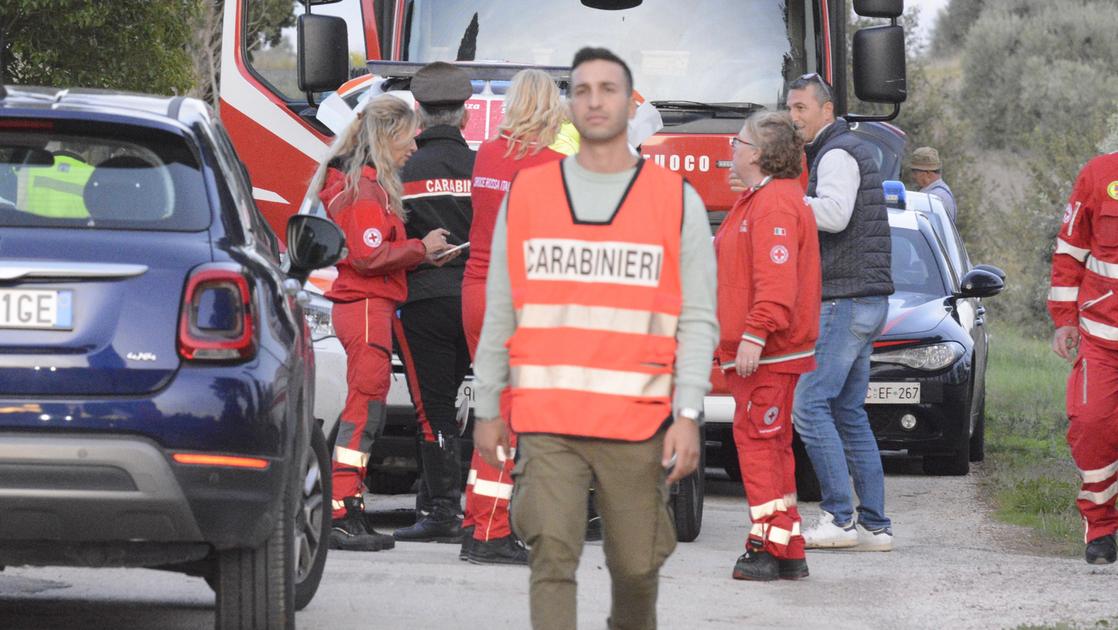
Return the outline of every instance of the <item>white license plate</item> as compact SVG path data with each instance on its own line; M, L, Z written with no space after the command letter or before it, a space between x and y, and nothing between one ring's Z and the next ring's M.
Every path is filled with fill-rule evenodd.
M865 400L865 404L919 404L921 399L921 383L897 382L892 383L878 382L870 382Z
M0 328L31 329L71 329L73 312L72 291L60 290L0 289Z

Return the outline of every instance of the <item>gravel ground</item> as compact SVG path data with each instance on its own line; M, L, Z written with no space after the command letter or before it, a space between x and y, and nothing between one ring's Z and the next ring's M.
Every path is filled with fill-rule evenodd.
M1056 558L1030 553L1025 530L994 522L977 496L976 478L930 478L911 473L916 467L902 462L889 464L887 508L895 522L896 549L891 553L809 552L810 578L801 582L747 583L729 579L747 528L746 509L737 483L711 481L700 540L680 545L663 570L659 610L661 629L767 628L1005 628L1062 623L1089 625L1118 618L1118 567L1090 567L1080 559ZM394 551L373 554L331 553L321 589L312 604L297 616L300 628L496 629L528 627L526 568L484 567L458 562L456 545L402 544ZM93 570L62 568L9 568L0 574L0 628L59 628L169 629L212 627L212 594L201 580L173 574L142 570ZM608 576L599 544L588 544L580 568L580 628L603 628L609 605ZM375 497L369 504L383 511L384 530L402 521L391 509L405 508L411 496ZM805 504L802 510L809 521L819 513L816 504Z

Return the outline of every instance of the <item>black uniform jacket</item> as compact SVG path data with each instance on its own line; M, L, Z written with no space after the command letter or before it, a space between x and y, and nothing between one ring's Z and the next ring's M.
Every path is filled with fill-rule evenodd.
M418 149L408 160L401 173L404 186L403 201L408 213L406 228L409 237L421 238L434 228L446 228L450 233L446 239L452 245L464 243L468 238L472 216L470 190L475 153L467 144L458 128L444 125L426 129L416 137ZM407 303L435 297L460 296L463 271L470 248L466 248L459 256L442 267L435 267L425 263L408 274L409 293Z

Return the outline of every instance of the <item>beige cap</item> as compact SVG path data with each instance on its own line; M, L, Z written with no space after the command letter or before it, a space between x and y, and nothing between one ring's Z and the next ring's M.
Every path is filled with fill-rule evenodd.
M910 164L911 169L931 171L938 171L942 169L942 163L937 150L935 148L926 146L918 148L914 151Z
M469 75L462 69L447 62L434 62L424 66L418 70L412 79L410 88L416 100L425 105L436 106L459 106L471 97L473 91Z

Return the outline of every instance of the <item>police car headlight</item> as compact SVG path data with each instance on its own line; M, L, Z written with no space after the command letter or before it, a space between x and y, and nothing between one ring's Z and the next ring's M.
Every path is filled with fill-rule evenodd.
M965 351L962 345L954 342L941 343L871 354L871 362L886 363L902 365L924 371L933 371L942 369L951 365L961 357Z
M336 335L332 322L332 307L333 303L321 295L311 294L310 301L304 308L304 313L310 332L313 341Z

